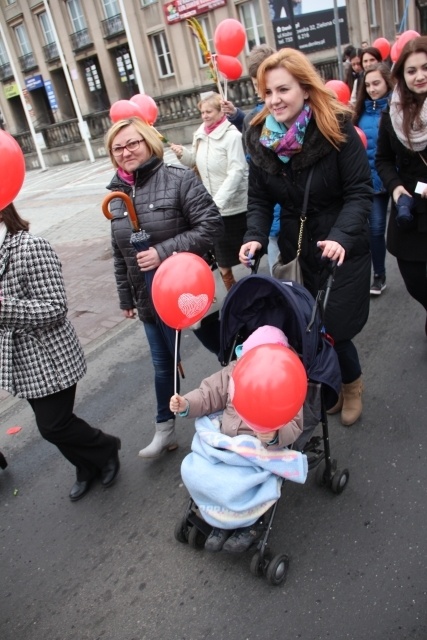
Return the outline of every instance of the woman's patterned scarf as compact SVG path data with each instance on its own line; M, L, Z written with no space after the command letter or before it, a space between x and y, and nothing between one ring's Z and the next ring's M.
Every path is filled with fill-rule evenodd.
M311 118L312 112L308 104L305 104L297 119L288 130L285 125L276 121L272 115L268 115L261 131L260 142L263 146L270 149L276 153L282 162L287 163L293 156L301 151L306 130Z
M427 98L424 102L420 114L420 124L413 123L411 127L411 132L409 140L403 131L403 113L400 101L400 95L396 87L393 91L390 104L390 116L393 128L399 141L407 148L416 152L423 151L427 145Z

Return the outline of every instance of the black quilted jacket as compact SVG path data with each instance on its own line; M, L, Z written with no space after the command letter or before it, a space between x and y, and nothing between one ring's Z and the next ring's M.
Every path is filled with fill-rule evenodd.
M203 255L212 245L214 239L220 238L223 233L223 222L220 214L210 195L192 170L170 165L154 156L135 171L135 185L132 186L120 179L117 172L107 189L124 192L131 197L141 226L150 236L149 245L155 247L162 261L175 252L185 251ZM154 322L154 311L145 284L144 273L138 268L135 251L130 243L131 229L130 222L126 214L123 199L113 199L110 204L110 211L114 217L111 222L112 240L115 274L121 310L136 307L140 319L145 322Z

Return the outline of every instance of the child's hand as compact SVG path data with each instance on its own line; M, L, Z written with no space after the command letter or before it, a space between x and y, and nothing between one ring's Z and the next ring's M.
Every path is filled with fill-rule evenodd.
M171 397L169 406L171 411L174 413L179 413L185 411L185 410L187 406L187 402L184 397L181 396L177 394L176 394Z
M258 432L255 432L256 437L262 442L265 444L274 440L277 434L277 431L272 431L270 432L266 432L262 433Z

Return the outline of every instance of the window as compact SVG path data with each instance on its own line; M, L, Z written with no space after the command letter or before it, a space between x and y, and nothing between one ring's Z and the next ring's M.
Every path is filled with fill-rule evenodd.
M92 60L88 60L85 64L85 75L87 84L90 92L98 91L102 89L102 85L96 64Z
M240 20L244 26L246 31L247 37L246 53L248 53L255 45L264 44L266 41L265 33L258 0L252 0L249 2L245 2L239 6L239 12Z
M158 34L151 36L152 44L156 60L159 77L166 77L174 75L174 71L171 56L166 38L163 31Z
M117 0L103 0L104 11L105 13L106 18L111 18L121 13L118 4Z
M206 38L208 42L209 49L211 53L214 53L214 46L211 29L209 21L207 17L203 17L198 19L199 22L202 28ZM199 66L204 67L202 66L208 66L204 58L197 40L198 39L194 38L196 49L197 47L197 57L199 62Z
M28 37L25 26L22 24L15 27L15 32L20 50L22 56L24 56L32 53L31 46Z
M52 26L50 22L49 17L46 12L42 12L44 13L39 14L39 19L44 38L46 44L51 44L55 42L55 38L53 33Z
M376 11L376 0L369 0L369 10L371 28L372 27L378 26Z
M155 3L159 0L141 0L141 5L142 7L147 6L151 4Z
M7 54L6 49L4 45L3 41L0 37L0 66L4 65L9 64L9 60Z
M80 0L68 0L67 4L71 20L73 24L74 32L82 31L87 29L85 18L83 13L81 5Z

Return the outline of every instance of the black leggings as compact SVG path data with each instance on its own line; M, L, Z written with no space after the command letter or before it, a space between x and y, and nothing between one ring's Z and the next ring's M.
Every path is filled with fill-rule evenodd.
M342 381L344 384L348 384L358 379L362 373L357 350L355 346L351 340L345 340L335 343L334 347L338 357L341 373Z
M427 262L417 262L398 259L397 261L399 269L409 294L427 310Z

